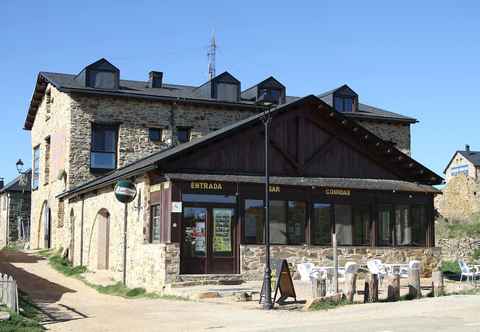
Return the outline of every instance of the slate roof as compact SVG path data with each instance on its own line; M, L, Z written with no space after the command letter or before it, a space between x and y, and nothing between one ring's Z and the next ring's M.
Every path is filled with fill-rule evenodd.
M480 151L474 151L470 150L470 151L461 150L457 150L453 155L451 159L447 165L444 171L445 174L447 170L454 158L457 153L461 154L462 156L470 162L476 167L480 167Z
M1 189L0 190L0 194L5 192L20 191L30 192L31 190L31 185L30 187L31 179L31 169L29 169L25 172L27 172L27 177L26 184L23 188L20 184L21 175L20 175L13 180L8 183Z
M41 102L46 88L46 84L50 83L62 92L73 93L82 93L113 96L120 97L128 97L157 100L184 102L203 104L212 104L221 105L227 107L254 109L259 108L254 101L246 99L241 99L237 102L220 101L205 95L201 93L200 86L183 85L163 83L162 88L148 88L148 81L120 80L118 89L111 90L86 87L82 81L75 78L79 75L50 72L39 72L37 79L37 83L31 101L24 127L25 129L30 130L33 124L37 109ZM410 123L415 123L417 120L400 114L387 111L383 109L363 104L360 104L358 112L353 112L346 115L349 117L377 120L385 120ZM322 99L342 87L331 90L316 96ZM287 102L293 100L299 99L301 97L290 96L286 97ZM242 92L243 96L251 88Z
M63 198L84 193L93 190L112 184L119 179L135 176L157 168L158 163L190 149L200 147L209 144L213 139L217 139L230 134L234 131L249 125L255 125L264 114L257 114L250 117L230 125L189 142L178 145L174 147L163 150L131 163L123 167L113 171L99 178L97 178L63 193L59 194L57 198ZM418 166L426 176L431 177L428 182L432 184L439 184L444 181L441 177L392 146L391 148L395 153L392 157L396 156L401 158L409 164ZM297 104L308 101L312 101L325 104L322 100L312 94L305 97L293 100L275 107L269 111L272 113L284 111ZM332 107L331 111L339 115L339 121L342 121L344 114L336 111ZM373 136L369 131L359 126L358 130L363 130ZM379 141L385 142L378 138Z

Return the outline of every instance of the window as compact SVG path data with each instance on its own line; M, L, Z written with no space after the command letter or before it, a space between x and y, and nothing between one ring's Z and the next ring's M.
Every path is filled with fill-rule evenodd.
M150 141L154 142L158 142L162 141L162 129L160 128L149 128L149 137Z
M45 154L44 173L44 185L46 185L49 183L50 167L50 147L51 141L50 137L47 137L45 140Z
M245 202L244 227L244 242L247 244L259 244L263 243L265 238L264 231L264 215L265 217L264 200L256 200L246 199Z
M260 97L265 94L265 99L272 102L277 104L280 103L281 95L282 95L281 90L275 89L269 89L263 88L259 90L259 97Z
M7 208L7 194L3 195L2 204L3 202L3 210L6 210Z
M40 156L40 146L38 146L33 149L33 163L32 182L32 189L37 189L39 185L39 178L40 174L39 170Z
M45 96L45 104L46 116L45 120L48 120L50 117L51 110L51 106L53 99L51 96L51 91L50 89L46 91Z
M390 205L380 205L378 208L378 232L377 245L382 246L392 246L393 242L392 215L392 209Z
M412 245L419 246L426 246L427 227L426 210L424 206L412 206L411 210L411 214L412 222L411 221L412 229Z
M342 112L352 112L353 110L354 105L354 101L352 97L335 97L334 100L334 106L337 111Z
M226 195L204 194L182 194L182 201L185 202L191 202L196 203L200 202L207 203L220 203L235 204L236 202L236 196L232 195Z
M395 245L399 246L412 245L412 229L409 216L409 207L406 205L400 205L396 206L395 213Z
M89 73L90 74L89 78L90 82L89 86L94 88L107 89L115 89L117 84L116 79L117 81L116 72L91 70Z
M239 91L238 85L234 84L224 83L217 83L216 86L216 99L218 100L234 102L238 101L238 89Z
M150 243L156 242L160 242L161 238L161 227L160 223L161 217L161 206L162 205L158 204L156 205L152 205L151 208L151 216L150 221L151 219L150 230Z
M116 168L117 132L117 127L113 126L93 124L92 129L91 157L90 164L91 169L96 170L111 170Z
M275 201L270 201L270 239L273 244L301 244L305 242L305 230L306 208L306 202L290 201Z
M353 244L358 246L369 245L370 243L370 210L368 206L355 206L353 210L354 211L353 216Z
M331 241L331 204L313 203L313 215L311 227L311 243L315 245L330 245Z
M353 245L352 220L352 208L350 205L346 205L336 204L334 209L335 213L335 226L337 242L338 245Z
M189 127L177 127L177 138L179 143L185 143L189 141L190 141L191 132L191 128Z

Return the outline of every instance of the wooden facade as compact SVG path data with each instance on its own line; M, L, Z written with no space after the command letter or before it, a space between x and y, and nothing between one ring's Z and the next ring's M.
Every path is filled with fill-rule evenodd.
M324 103L308 98L303 102L288 108L288 112L277 112L273 117L270 140L270 172L272 176L305 179L305 185L273 185L270 200L289 203L284 206L299 202L301 219L295 226L300 238L305 239L293 245L313 246L312 237L315 204L323 204L328 207L330 232L334 232L337 228L335 215L338 206L350 206L353 212L361 208L368 220L362 224L368 233L362 246L378 247L386 244L379 241L379 217L384 219L382 233L389 232L392 240L386 245L394 247L402 245L396 241L400 215L410 223L416 218L417 207L421 207L422 233L415 235L419 240L411 244L427 247L434 246L434 211L433 204L434 190L418 191L398 191L394 189L331 187L321 187L309 185L309 179L318 178L391 180L430 185L440 182L441 178L418 163L394 148L391 143L383 141L358 125L353 120L348 120ZM151 204L164 204L161 223L162 243L180 243L181 274L226 273L240 273L240 244L247 244L245 233L245 201L250 200L264 200L264 187L259 183L235 180L235 176L260 176L264 174L264 125L258 119L232 128L186 150L159 161L156 170L150 173L152 185L168 183L168 190L151 196ZM227 255L215 256L213 251L220 246L212 236L218 230L213 216L215 212L224 213L222 227L229 225L223 240L230 234L231 245L222 241L221 246L232 250ZM226 175L232 179L220 181L196 179L194 174ZM184 174L191 176L188 180L165 176L169 173ZM172 203L181 205L181 211L172 211ZM202 219L196 226L190 225L191 218ZM201 247L201 257L189 257ZM225 219L225 211L231 211L231 221ZM195 241L196 235L203 237L201 246ZM353 216L349 230L355 230ZM187 217L186 213L197 213L196 217ZM405 212L398 212L401 207Z

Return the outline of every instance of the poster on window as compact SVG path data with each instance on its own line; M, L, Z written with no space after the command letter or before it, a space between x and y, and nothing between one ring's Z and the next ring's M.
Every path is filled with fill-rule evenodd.
M205 222L197 222L195 226L195 230L193 235L195 242L195 252L197 256L204 256L206 251L205 230Z
M213 251L217 253L228 253L232 251L231 239L231 235L232 231L231 228L231 224L233 213L232 209L213 209L214 232Z

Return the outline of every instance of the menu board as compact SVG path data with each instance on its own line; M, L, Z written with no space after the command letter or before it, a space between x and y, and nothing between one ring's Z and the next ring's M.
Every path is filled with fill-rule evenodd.
M232 231L232 221L233 213L232 209L214 209L213 212L214 234L213 245L213 251L216 253L230 253L232 250L232 237L231 239Z

